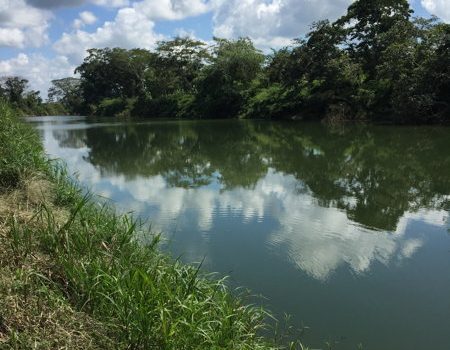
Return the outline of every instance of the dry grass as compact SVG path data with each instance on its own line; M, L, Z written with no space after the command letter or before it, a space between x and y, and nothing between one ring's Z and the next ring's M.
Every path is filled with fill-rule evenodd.
M51 184L49 181L36 177L25 180L22 180L20 186L7 190L4 189L0 196L0 219L11 215L15 215L23 219L30 219L33 214L40 205L45 204L52 204L54 195Z
M96 349L115 348L114 344L107 335L103 326L84 313L75 311L60 292L53 285L49 276L54 268L50 258L44 254L35 244L37 240L32 239L28 254L18 254L14 247L12 231L20 227L25 227L34 232L39 232L38 227L44 223L37 219L37 215L44 206L51 209L55 216L57 222L62 225L67 219L68 213L66 209L55 207L54 202L54 195L53 186L49 181L34 177L21 182L20 186L0 194L0 270L0 349Z
M62 297L44 285L38 276L38 271L31 267L23 267L16 271L6 268L0 268L0 312L2 318L0 328L0 349L97 349L114 348L113 344L106 335L101 325L96 322L84 313L76 312L66 303Z

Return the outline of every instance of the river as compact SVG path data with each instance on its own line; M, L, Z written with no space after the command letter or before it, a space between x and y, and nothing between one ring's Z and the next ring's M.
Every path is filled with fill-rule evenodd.
M450 344L450 127L426 127L349 125L329 127L317 123L254 121L94 121L78 117L43 117L30 119L41 134L46 151L51 157L63 159L81 183L103 198L110 199L120 210L150 219L153 232L162 232L162 249L185 262L194 263L204 260L202 269L229 276L231 286L246 286L254 293L265 297L264 302L280 319L284 313L292 314L292 324L305 328L304 342L314 348L326 348L325 341L337 349L356 349L359 343L366 350L432 349L449 350Z

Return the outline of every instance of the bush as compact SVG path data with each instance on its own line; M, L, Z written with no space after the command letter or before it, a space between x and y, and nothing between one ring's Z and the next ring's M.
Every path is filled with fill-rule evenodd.
M133 110L134 104L136 99L112 98L105 98L99 103L95 110L95 115L103 117L120 117L127 118L131 116L131 111Z
M162 96L157 98L153 98L146 96L139 97L136 102L131 113L133 117L144 118L175 118L180 119L189 118L193 118L197 116L195 109L195 99L194 95L180 91L171 94Z
M295 99L292 99L292 92L279 84L274 84L266 88L261 89L255 94L249 98L243 109L242 116L246 118L265 118L263 119L277 118L289 116L293 116L294 110Z

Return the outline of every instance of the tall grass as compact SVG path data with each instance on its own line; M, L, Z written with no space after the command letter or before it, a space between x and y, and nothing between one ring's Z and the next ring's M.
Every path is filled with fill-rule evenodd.
M13 110L0 98L0 158L0 187L7 188L17 186L20 180L27 177L33 173L42 171L47 169L47 166L41 144L37 135L30 127L18 122Z
M265 322L268 315L262 308L245 304L244 300L228 289L224 280L199 274L199 266L188 266L170 259L158 250L159 237L143 230L143 226L129 216L117 215L111 207L97 204L90 195L84 195L76 184L71 182L62 166L46 161L37 136L27 127L16 121L7 106L0 104L0 140L1 144L0 189L7 190L22 183L25 178L39 174L52 181L52 201L45 201L35 208L34 213L26 225L13 220L8 222L8 240L12 257L11 263L18 267L27 259L38 257L45 262L36 274L47 288L58 294L78 311L88 315L104 326L106 336L114 341L116 348L145 349L276 349L275 344L259 334L268 326ZM150 244L142 245L137 240L144 235L149 235ZM301 348L300 344L291 343L290 348Z
M38 231L43 251L52 257L59 269L53 278L60 281L60 286L66 296L79 309L92 315L108 325L117 341L134 349L209 349L217 348L240 349L265 349L270 348L267 342L256 333L264 326L265 312L259 308L244 305L241 299L231 295L223 281L199 277L199 269L171 261L157 250L158 236L153 236L149 245L143 246L137 242L138 235L142 235L141 226L129 216L118 216L107 206L98 207L90 198L69 189L60 193L71 194L68 198L59 198L62 202L71 203L69 217L62 223L58 224L51 211L45 208L40 212L41 220L46 224ZM65 189L74 185L59 179L58 183Z

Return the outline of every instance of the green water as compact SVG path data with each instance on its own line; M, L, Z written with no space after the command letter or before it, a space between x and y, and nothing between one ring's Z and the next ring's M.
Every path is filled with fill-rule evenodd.
M308 326L303 341L315 348L326 349L326 340L336 349L356 349L359 343L369 350L429 349L450 350L450 128L441 127L348 126L331 129L319 124L233 121L91 122L78 118L42 118L34 120L42 135L47 152L52 156L64 159L80 181L98 194L110 199L120 208L151 219L153 229L164 233L164 249L185 262L198 262L205 258L204 269L230 276L230 284L245 286L267 298L266 302L278 317L286 312L292 315L294 324Z

